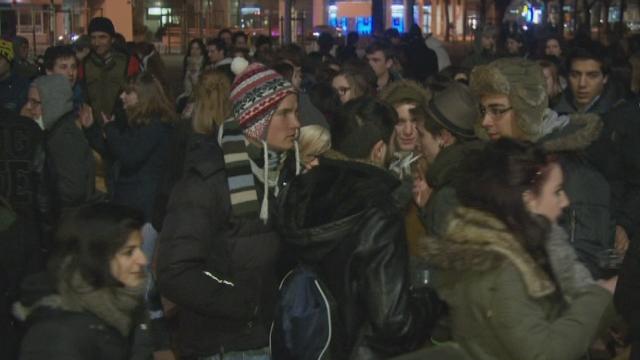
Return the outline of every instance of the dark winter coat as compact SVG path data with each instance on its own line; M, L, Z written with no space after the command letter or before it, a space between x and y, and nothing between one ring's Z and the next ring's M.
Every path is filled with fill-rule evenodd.
M602 269L599 268L597 259L598 253L613 246L615 228L611 214L611 200L610 187L604 176L589 163L586 156L586 149L599 137L602 130L602 122L598 116L590 114L572 114L567 125L544 136L539 142L545 151L559 155L559 160L564 176L564 189L571 203L564 211L560 223L570 236L570 240L577 252L580 260L587 266L595 278L603 277Z
M105 127L106 142L110 153L115 162L117 170L113 194L113 202L126 205L142 210L147 221L151 219L156 192L166 169L168 154L168 147L172 126L167 123L163 123L158 117L154 117L148 125L132 126L126 125L110 124Z
M27 96L29 88L29 81L12 71L8 78L0 81L0 107L11 111L15 114L18 114L27 101Z
M383 358L413 350L423 342L434 319L428 308L429 302L420 303L409 293L408 258L403 215L393 204L391 192L400 184L388 171L372 165L348 160L338 155L331 155L334 159L322 158L319 165L307 173L294 179L279 199L278 227L289 254L297 261L313 266L337 303L338 324L334 324L331 343L332 359L372 359Z
M429 235L440 238L444 235L448 224L448 219L455 209L459 205L453 183L457 176L457 169L460 164L468 154L481 149L484 144L478 141L471 141L473 142L457 143L452 145L441 150L427 170L426 180L432 191L426 206L419 211L420 218Z
M614 86L607 84L604 88L602 93L596 101L587 108L580 112L576 107L573 95L569 86L564 90L558 102L553 109L558 113L562 115L566 114L583 113L589 113L601 115L605 114L623 102L623 100L616 92Z
M194 163L187 170L182 180L175 186L170 199L162 232L160 236L157 260L158 284L160 292L179 307L179 318L178 343L182 355L186 357L215 355L224 352L261 348L268 345L268 334L273 315L277 285L275 265L281 239L269 224L265 224L258 218L241 218L232 216L227 178L222 151L214 138L198 143L199 149L192 154Z

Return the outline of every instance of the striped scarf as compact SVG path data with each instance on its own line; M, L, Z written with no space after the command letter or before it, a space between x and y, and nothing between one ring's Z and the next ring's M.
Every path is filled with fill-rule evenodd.
M262 150L248 142L238 122L233 119L228 119L219 130L219 142L223 152L233 216L254 218L258 217L266 222L268 218L268 187L275 187L277 192L277 186L278 170L283 159L281 155L272 151L267 151L265 142ZM262 206L259 201L257 187L259 181L264 188ZM265 153L264 160L253 161L252 158L260 159L260 151ZM263 170L267 175L262 174Z

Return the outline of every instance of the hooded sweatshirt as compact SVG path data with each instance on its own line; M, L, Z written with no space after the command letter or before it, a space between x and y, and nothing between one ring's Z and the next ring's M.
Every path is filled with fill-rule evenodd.
M40 77L34 80L33 84L38 90L40 97L42 108L42 124L46 130L50 130L62 116L70 112L73 108L73 92L68 79L61 75L54 74Z

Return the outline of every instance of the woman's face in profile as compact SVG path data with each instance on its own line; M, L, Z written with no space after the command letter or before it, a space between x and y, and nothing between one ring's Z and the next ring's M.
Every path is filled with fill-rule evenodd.
M548 169L549 173L537 194L531 192L529 199L525 201L529 210L533 213L544 216L553 223L556 223L561 215L564 208L569 205L569 200L563 188L563 174L560 166L556 163L552 163Z
M116 253L110 262L110 268L112 276L127 288L134 288L139 286L146 280L146 269L147 261L146 257L142 251L141 245L143 240L140 231L136 230L131 233L127 241Z

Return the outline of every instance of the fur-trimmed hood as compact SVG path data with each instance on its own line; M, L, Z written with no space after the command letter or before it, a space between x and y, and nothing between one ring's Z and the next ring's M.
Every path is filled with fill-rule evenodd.
M426 238L423 244L422 255L434 267L441 270L459 272L476 271L488 271L496 268L508 261L512 263L520 273L529 295L535 298L543 297L553 293L557 289L549 277L535 262L509 230L504 223L488 213L473 209L460 207L452 215L447 232L443 239Z
M546 151L551 152L555 152L578 151L586 148L599 137L603 127L603 123L599 115L593 114L576 114L569 115L569 122L563 127L555 130L541 138L539 142Z
M379 95L380 99L392 105L405 101L411 101L423 106L425 107L431 98L430 93L422 86L418 83L412 80L402 79L390 83L383 89Z

